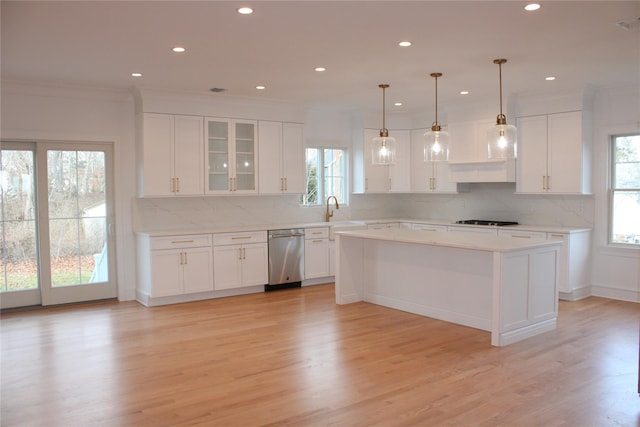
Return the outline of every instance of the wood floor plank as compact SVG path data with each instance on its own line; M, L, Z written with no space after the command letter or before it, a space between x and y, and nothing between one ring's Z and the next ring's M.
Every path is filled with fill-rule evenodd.
M560 302L558 329L506 347L491 347L490 333L366 303L336 306L333 284L151 308L134 303L101 303L1 315L1 426L341 426L635 426L640 424L640 400L637 391L639 304L592 297L578 302Z

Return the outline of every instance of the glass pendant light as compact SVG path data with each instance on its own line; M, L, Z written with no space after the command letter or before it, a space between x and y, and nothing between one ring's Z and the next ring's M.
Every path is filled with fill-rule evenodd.
M430 75L435 78L435 120L433 123L430 131L424 134L425 141L424 150L424 162L437 162L448 161L450 148L450 136L448 132L442 130L439 122L438 121L438 112L437 83L438 77L442 77L442 73L431 73Z
M385 89L390 86L387 84L379 84L378 86L383 90L383 124L378 137L373 138L372 143L372 165L380 165L395 164L396 144L395 138L388 136L388 131L385 125Z
M507 59L494 59L494 64L499 64L500 88L500 113L497 117L496 125L489 128L487 132L488 144L488 159L505 159L517 157L517 131L515 126L506 124L506 117L502 111L502 81L501 68L502 64L506 63Z

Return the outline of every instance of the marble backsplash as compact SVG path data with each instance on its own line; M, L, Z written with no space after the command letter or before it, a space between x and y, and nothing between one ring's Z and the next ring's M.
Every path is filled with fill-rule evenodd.
M522 195L514 194L514 184L493 184L470 184L468 192L452 195L430 194L400 194L352 195L348 205L334 211L333 221L397 218L430 219L453 221L463 219L513 220L522 224L582 227L593 227L595 204L593 196ZM298 203L298 196L292 195L275 196L215 196L205 197L137 199L134 208L134 229L146 231L191 228L202 226L230 226L243 225L324 222L325 206L302 207Z

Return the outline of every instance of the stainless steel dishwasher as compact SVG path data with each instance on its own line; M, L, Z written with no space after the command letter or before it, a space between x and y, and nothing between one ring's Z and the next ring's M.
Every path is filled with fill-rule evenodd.
M298 228L293 229L289 229L269 230L268 235L269 277L268 285L265 286L265 290L271 290L296 287L300 287L304 276L304 229Z

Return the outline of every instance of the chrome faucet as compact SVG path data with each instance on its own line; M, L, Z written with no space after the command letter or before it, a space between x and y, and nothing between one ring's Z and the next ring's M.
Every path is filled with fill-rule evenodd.
M335 202L335 209L339 209L339 206L338 201L336 197L332 195L327 198L326 205L326 211L325 218L326 222L329 222L331 217L333 216L333 210L330 211L330 206L329 208L330 200L333 198Z

